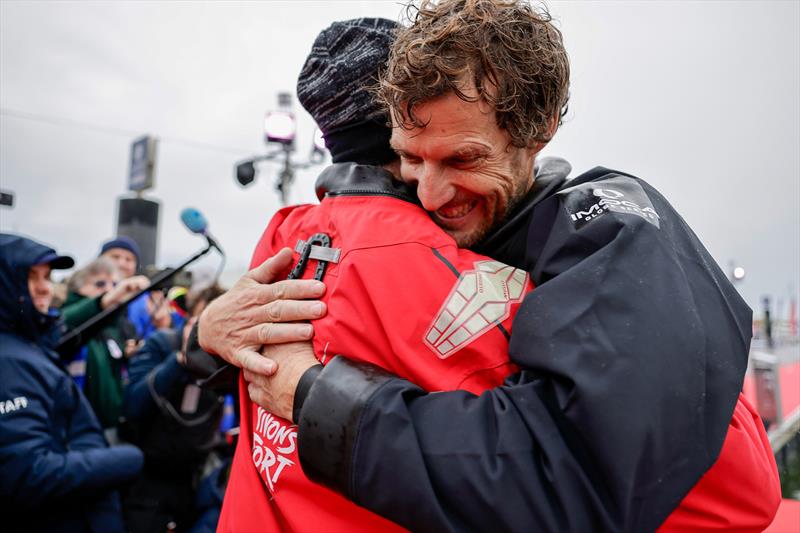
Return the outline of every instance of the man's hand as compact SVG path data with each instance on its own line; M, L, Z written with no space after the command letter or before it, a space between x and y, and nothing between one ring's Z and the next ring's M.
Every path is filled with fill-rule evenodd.
M149 285L149 280L146 276L138 275L122 280L111 290L105 293L101 298L100 302L102 309L127 301L132 296Z
M171 310L167 299L165 295L161 290L150 292L146 303L147 311L150 316L151 322L156 329L160 329L169 328L171 324Z
M312 324L295 322L320 318L326 312L324 302L306 300L324 295L325 287L323 283L315 280L291 280L273 281L291 265L291 251L285 247L277 254L246 274L225 294L213 301L202 313L199 323L199 344L205 351L218 354L227 362L256 374L271 375L277 368L272 361L257 352L264 345L308 340L314 336Z
M130 358L138 352L144 345L144 340L128 339L125 341L124 354L126 359Z
M287 420L291 421L293 411L295 390L300 379L307 370L318 363L311 342L297 342L286 344L265 346L262 355L277 363L279 370L271 376L260 375L244 369L244 377L248 384L248 391L250 399L270 412Z

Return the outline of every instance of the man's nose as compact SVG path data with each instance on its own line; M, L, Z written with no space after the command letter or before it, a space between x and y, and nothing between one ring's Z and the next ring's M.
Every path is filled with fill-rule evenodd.
M455 189L448 182L441 166L425 165L423 170L419 173L417 183L417 194L422 204L423 208L429 211L435 211L450 201L454 197Z

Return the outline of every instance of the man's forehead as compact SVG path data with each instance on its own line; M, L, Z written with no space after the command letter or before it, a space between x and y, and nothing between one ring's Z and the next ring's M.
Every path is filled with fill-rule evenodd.
M122 248L112 248L108 250L102 255L128 255L134 257L136 256L132 252L126 249Z
M49 275L51 271L51 265L44 263L46 264L38 264L32 265L30 269L29 274L40 275Z
M416 128L412 130L400 128L394 128L390 141L391 148L401 155L420 155L424 153L433 152L446 157L463 157L470 156L492 150L491 144L466 133L451 133L447 135L424 135L424 128Z
M437 152L448 152L447 156L470 155L477 151L491 150L493 145L504 136L504 132L499 130L494 112L483 102L466 102L453 93L449 93L441 97L418 104L414 111L420 125L416 126L408 123L400 124L401 117L393 116L393 128L390 142L393 148L400 153L407 152L416 154L422 151L433 150Z

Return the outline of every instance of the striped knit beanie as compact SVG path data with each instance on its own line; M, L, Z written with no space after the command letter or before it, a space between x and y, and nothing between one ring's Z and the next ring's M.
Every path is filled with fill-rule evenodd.
M386 65L397 24L384 18L360 18L333 23L319 34L298 78L297 93L299 101L315 120L323 134L327 148L331 152L333 163L352 162L363 164L382 165L397 158L389 145L390 130L386 113L375 101L368 88L375 83L379 70Z

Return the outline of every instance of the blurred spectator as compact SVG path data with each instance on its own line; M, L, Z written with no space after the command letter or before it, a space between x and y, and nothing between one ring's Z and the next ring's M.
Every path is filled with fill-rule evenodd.
M67 286L66 279L58 281L52 281L53 288L53 292L52 307L61 308L66 300L68 290Z
M171 326L175 329L182 329L188 318L188 305L190 296L187 288L180 286L174 286L167 292L167 299L171 320Z
M103 437L100 426L86 398L70 377L54 349L59 336L59 312L51 308L52 288L50 281L50 269L66 269L75 264L71 258L57 255L53 249L19 236L0 234L0 513L3 531L88 531L121 532L125 530L116 489L136 476L142 467L142 453L135 447L128 445L109 448Z
M138 244L132 239L124 236L120 236L102 243L100 257L107 258L115 264L122 278L128 278L134 276L139 268L140 254L140 250Z
M154 291L138 298L129 304L127 312L128 318L135 329L137 339L145 339L161 327L169 327L158 321L164 301L164 295L159 291ZM120 275L124 279L134 276L140 268L140 250L138 245L133 239L123 236L119 236L106 241L102 244L99 257L111 260L116 266Z
M191 530L191 533L214 533L217 529L222 503L230 473L232 463L231 458L227 458L222 464L213 470L202 480L198 488L195 503L198 518Z
M129 355L136 346L127 341L136 338L135 330L127 319L127 314L122 312L84 344L69 365L70 373L83 390L104 428L116 427L121 414L123 397L123 383L126 377L126 348ZM126 301L129 297L148 285L148 280L142 276L136 276L123 280L117 284L117 268L112 261L104 257L100 257L74 273L68 281L68 295L62 309L67 325L72 328L84 322L104 309Z
M196 520L195 492L202 468L212 450L224 444L218 430L223 409L223 397L216 393L201 389L192 382L190 374L181 364L183 357L181 345L195 319L190 319L182 330L161 329L151 335L136 355L130 360L129 373L130 382L125 392L124 414L126 419L124 436L141 447L145 455L145 467L142 476L132 487L125 501L125 512L131 532L165 531L169 522L176 522L178 529L187 529ZM190 316L197 317L208 302L223 292L217 287L206 290L190 299Z

